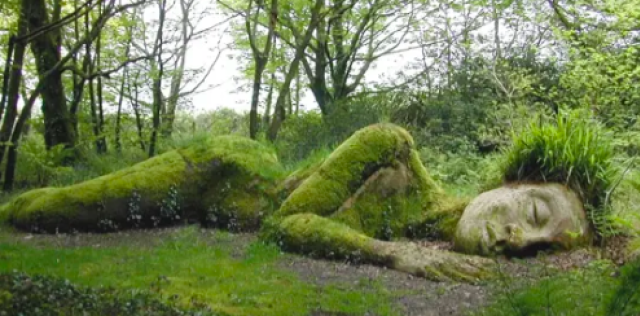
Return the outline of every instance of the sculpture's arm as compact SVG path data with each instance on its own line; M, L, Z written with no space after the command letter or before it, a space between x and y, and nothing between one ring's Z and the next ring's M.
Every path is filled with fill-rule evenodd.
M283 218L273 218L266 222L263 231L264 237L277 243L286 250L324 258L343 259L379 265L436 281L451 280L473 282L489 276L493 263L490 259L444 251L428 249L409 242L386 242L369 237L345 225L311 213L304 213L291 215Z

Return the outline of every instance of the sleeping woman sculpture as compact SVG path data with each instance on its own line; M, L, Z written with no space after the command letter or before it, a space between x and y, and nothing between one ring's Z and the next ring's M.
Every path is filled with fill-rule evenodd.
M430 177L415 151L412 137L403 129L392 124L376 124L357 131L324 160L287 176L272 151L258 142L235 136L214 137L184 148L176 149L117 172L67 187L38 189L24 193L0 208L0 219L20 229L46 233L82 231L103 231L140 227L155 227L192 222L239 231L259 231L260 237L278 244L282 249L315 257L347 260L381 265L433 280L475 281L491 274L493 260L484 257L502 253L526 251L541 245L568 248L589 242L590 230L582 204L573 192L559 184L512 184L482 194L470 203L449 197ZM455 252L427 248L411 242L410 238L437 238L453 241Z

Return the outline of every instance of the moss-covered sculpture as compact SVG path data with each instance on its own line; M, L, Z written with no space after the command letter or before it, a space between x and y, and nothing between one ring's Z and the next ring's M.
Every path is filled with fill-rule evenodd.
M392 124L377 124L358 131L324 160L296 173L278 184L272 180L280 179L281 169L273 152L256 142L239 137L218 137L194 146L169 152L118 172L64 188L45 188L25 193L0 209L0 214L16 227L44 232L76 230L91 231L138 226L153 226L168 224L180 219L193 219L213 225L237 229L254 230L262 225L262 236L279 244L282 248L327 258L345 258L378 264L432 279L474 280L486 275L491 262L482 258L428 249L409 242L400 241L403 237L426 236L448 238L452 236L464 205L444 196L442 190L432 181L413 147L413 140L406 131Z
M258 229L262 219L275 209L271 188L275 178L282 172L275 153L259 143L240 137L226 136L213 138L193 146L168 152L114 173L66 187L38 189L22 194L0 209L9 223L21 229L43 232L90 231L100 231L136 227L154 227L184 220L196 220L240 230Z
M398 238L436 232L451 236L456 219L462 208L446 199L442 191L429 176L413 147L413 140L406 131L392 124L377 124L360 130L337 148L324 162L289 195L280 208L263 226L263 236L276 242L285 249L320 257L350 259L380 264L416 275L438 280L446 279L471 280L484 276L492 262L481 258L442 251L429 250L411 243L397 241ZM427 229L427 224L432 224L431 229Z

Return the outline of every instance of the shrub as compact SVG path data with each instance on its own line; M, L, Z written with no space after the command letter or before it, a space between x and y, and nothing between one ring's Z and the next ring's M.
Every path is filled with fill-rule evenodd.
M610 300L611 294L616 288L617 282L609 276L615 271L615 267L607 261L594 261L584 268L567 272L555 272L550 270L538 271L538 273L546 273L542 279L535 279L504 276L503 280L496 286L492 303L472 315L501 316L550 316L554 315L579 316L586 315L605 316L605 305ZM534 269L549 269L544 267L530 267Z
M559 114L555 120L544 122L541 116L534 120L522 131L513 135L513 145L506 150L502 168L503 180L507 182L555 182L567 184L580 196L587 209L590 220L598 228L603 219L607 218L610 208L604 205L611 190L616 173L616 169L613 164L614 153L611 135L597 121L584 116L579 110L566 114Z
M57 315L82 315L91 316L95 315L132 316L184 316L188 315L213 316L213 312L201 304L192 301L190 306L178 306L177 301L178 297L172 297L168 300L162 300L152 294L136 290L124 291L111 288L91 288L77 286L64 279L37 275L31 276L17 272L0 274L0 315L30 315L34 316Z
M276 144L281 161L286 164L294 163L305 158L312 153L319 150L324 150L333 148L341 143L349 137L356 131L367 126L384 121L385 103L382 97L377 96L355 96L335 104L331 113L323 116L318 109L301 113L296 116L289 116L284 122L278 137Z
M48 185L51 182L58 178L71 177L74 173L72 168L62 166L63 160L68 157L68 153L61 144L46 151L43 137L40 134L32 133L24 137L18 149L19 158L16 167L16 176L15 185L17 188L40 187Z
M476 196L481 189L482 180L494 177L494 173L498 173L498 166L495 159L498 154L491 154L484 156L478 153L473 144L466 138L461 138L458 143L457 150L449 150L442 147L424 147L420 148L420 156L421 160L432 176L435 180L440 182L443 186L450 194L468 196Z

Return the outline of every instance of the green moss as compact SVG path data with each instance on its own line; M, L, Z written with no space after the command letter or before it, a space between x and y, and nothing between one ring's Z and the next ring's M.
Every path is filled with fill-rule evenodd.
M424 217L419 221L410 224L409 233L409 237L418 238L424 238L436 240L445 240L452 241L454 237L457 225L466 207L471 200L468 198L461 198L439 195L437 202L431 210L424 213Z
M391 165L393 161L401 157L407 157L413 144L411 136L404 130L394 125L388 124L378 124L360 130L338 147L324 162L320 168L305 180L285 201L277 213L280 217L298 213L311 212L323 216L327 216L339 208L363 183L373 172L382 167Z
M635 236L628 244L627 244L625 257L632 260L636 259L640 259L640 237Z
M203 223L217 227L222 227L234 231L253 231L259 228L264 218L272 214L276 208L277 202L277 195L272 182L265 179L246 172L239 168L230 168L226 172L230 174L220 176L225 180L217 183L206 189L203 199L203 203L206 207L204 214Z
M152 158L128 168L97 178L67 187L38 189L21 195L4 207L8 210L8 221L19 228L41 231L65 231L73 229L83 231L109 230L133 226L157 226L171 223L186 218L202 218L202 214L212 206L204 194L218 195L208 190L232 178L235 186L244 189L255 181L260 183L260 192L266 192L265 187L283 174L274 152L265 146L245 138L233 136L214 137L191 147L178 149ZM260 212L261 203L244 202L244 209ZM264 198L262 193L257 199Z
M319 159L315 161L301 167L295 170L286 177L278 186L277 190L279 198L283 201L308 178L319 169L324 161L324 159Z
M314 257L357 260L378 261L377 253L374 248L374 240L367 236L345 225L332 220L309 213L291 215L278 222L270 221L267 230L270 234L266 236L268 240L274 241L286 250L310 255Z
M435 201L443 192L430 177L419 159L419 155L413 148L413 139L405 130L392 124L376 124L360 130L338 147L320 166L312 168L314 172L291 193L276 213L281 218L298 213L312 213L338 221L369 236L385 239L389 239L406 235L407 224L417 222L423 217L423 213L432 209Z

